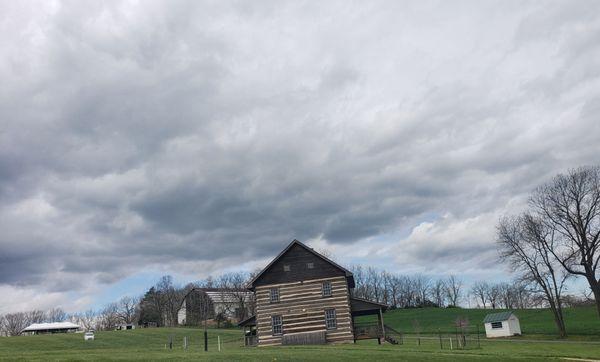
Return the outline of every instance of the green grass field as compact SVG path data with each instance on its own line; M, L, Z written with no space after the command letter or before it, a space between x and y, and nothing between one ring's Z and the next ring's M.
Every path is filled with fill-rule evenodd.
M549 340L543 341L527 339L527 336L517 339L487 340L481 337L479 349L475 338L471 338L467 349L450 350L448 337L444 337L442 350L437 336L424 334L420 340L420 346L415 335L406 335L403 345L378 344L374 341L364 341L354 344L323 346L273 347L243 348L242 332L237 329L209 329L209 352L203 351L203 330L191 328L161 328L120 331L97 332L95 341L84 341L82 334L64 334L0 338L0 361L85 361L108 360L175 360L196 359L234 361L256 360L261 361L353 361L360 360L374 361L397 360L422 361L531 361L561 360L565 358L600 360L600 342L578 340L578 337L599 337L598 318L587 309L569 310L570 324L582 323L578 330L583 334L564 341ZM411 318L419 318L423 328L432 333L455 319L454 312L465 312L473 323L482 311L468 310L439 310L422 309L391 311L385 315L386 323L406 331L411 325ZM552 333L552 321L547 319L542 311L524 311L522 328L535 328L533 335L536 339L547 332ZM169 335L173 337L174 346L172 350L165 347L169 340ZM188 336L189 349L183 350L183 337ZM217 351L217 335L221 341L221 351Z

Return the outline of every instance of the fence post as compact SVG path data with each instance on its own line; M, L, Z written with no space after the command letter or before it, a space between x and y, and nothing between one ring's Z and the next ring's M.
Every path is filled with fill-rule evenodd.
M208 339L207 330L204 330L204 350L207 351L208 351Z
M171 334L169 337L169 349L172 349L173 345L173 337Z
M457 341L457 348L460 348L460 342L458 336L458 329L459 328L455 327L455 337Z
M218 349L219 353L221 351L221 347L220 336L217 336L218 344Z
M187 350L187 336L184 336L183 344L184 350Z
M440 349L443 349L443 346L441 334L441 330L438 328L439 339L440 343Z
M482 348L480 346L480 341L479 330L479 326L477 323L477 336L478 348Z
M449 338L450 344L450 349L453 350L453 348L452 337Z

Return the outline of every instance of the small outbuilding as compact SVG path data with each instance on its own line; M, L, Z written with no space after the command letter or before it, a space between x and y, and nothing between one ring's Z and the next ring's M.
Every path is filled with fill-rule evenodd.
M519 320L515 314L511 311L507 311L503 312L489 314L484 318L484 322L487 338L506 337L518 335L521 335L521 330Z
M123 324L117 325L115 329L118 330L130 330L135 329L135 325L131 323L127 324Z
M75 332L80 329L79 325L69 322L56 322L52 323L35 323L25 328L21 332L21 334L39 334L60 333L64 333Z

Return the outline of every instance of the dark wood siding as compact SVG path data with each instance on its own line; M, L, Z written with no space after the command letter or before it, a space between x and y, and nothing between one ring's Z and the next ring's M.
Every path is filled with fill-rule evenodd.
M296 244L291 247L284 255L266 270L254 283L255 287L259 286L300 281L321 278L341 276L345 276L345 272L323 259L318 257L301 246ZM290 265L291 270L287 272L284 271L284 265ZM311 269L307 268L307 263L313 263L314 267Z
M256 315L257 331L260 346L283 344L283 337L297 334L321 332L325 334L326 343L353 342L352 316L351 316L349 291L344 275L331 278L316 279L257 287L255 292L257 305ZM272 315L281 315L283 322L283 335L273 335L271 323ZM327 330L325 320L325 309L335 309L336 317L336 328ZM332 288L332 297L321 297L321 286L324 281L330 281ZM277 287L280 291L280 301L272 304L269 297L271 287ZM304 340L305 335L297 337Z

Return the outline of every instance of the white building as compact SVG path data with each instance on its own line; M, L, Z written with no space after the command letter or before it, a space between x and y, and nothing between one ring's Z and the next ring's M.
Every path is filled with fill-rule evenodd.
M79 325L69 322L56 322L52 323L35 323L25 328L21 332L21 334L36 334L57 333L61 333L74 332L80 329Z
M517 335L521 335L521 330L519 320L515 314L511 311L504 312L496 313L486 315L484 319L485 328L486 332L486 337L490 338L503 337L507 337Z

